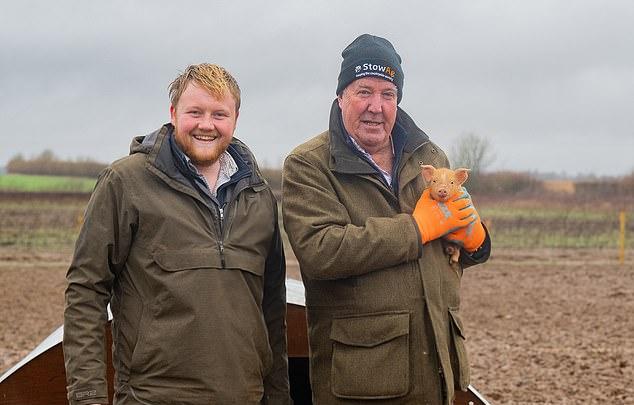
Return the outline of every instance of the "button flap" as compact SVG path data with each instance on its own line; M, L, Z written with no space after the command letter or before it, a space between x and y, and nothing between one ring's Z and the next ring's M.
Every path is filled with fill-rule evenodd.
M217 253L212 247L208 249L176 250L167 250L154 253L153 257L155 262L164 270L169 271L174 271L189 270L205 268L221 268L222 266Z
M341 343L353 346L372 347L391 340L401 336L409 334L409 313L382 313L380 314L368 314L356 316L337 318L333 319L330 338Z

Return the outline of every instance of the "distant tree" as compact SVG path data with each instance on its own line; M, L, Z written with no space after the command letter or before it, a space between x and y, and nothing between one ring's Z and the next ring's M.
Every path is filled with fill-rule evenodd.
M46 149L39 155L34 159L41 162L52 162L57 160L57 158L53 152L49 149Z
M476 190L468 183L467 188L471 191L476 191L479 193L490 195L529 195L541 191L543 182L531 174L526 172L497 171L493 172L481 173L477 179Z
M23 162L25 160L23 155L20 153L11 158L10 162L14 162L16 163Z
M261 167L260 170L263 176L267 181L274 192L281 193L282 173L281 169L272 168L268 167Z
M454 167L465 167L471 169L473 173L478 173L483 171L494 162L495 156L491 144L487 138L479 136L474 133L468 133L459 137L451 149L450 157Z
M25 161L24 156L21 154L17 154L9 160L6 167L6 171L9 173L19 173L23 170Z
M621 189L623 194L627 195L632 196L634 195L634 170L632 170L632 172L628 175L623 176L620 181Z
M492 164L495 159L495 155L491 144L487 138L478 135L474 133L466 133L458 138L451 149L450 156L453 168L463 167L471 169L468 184L468 188L473 191L477 191L479 187L480 176L483 171Z

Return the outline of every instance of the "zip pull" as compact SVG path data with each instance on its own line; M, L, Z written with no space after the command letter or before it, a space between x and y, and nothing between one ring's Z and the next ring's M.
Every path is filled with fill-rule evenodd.
M226 267L225 257L224 252L224 244L221 239L219 244L219 248L221 260L221 265L224 270Z
M221 223L224 219L224 205L223 207L219 207L219 216Z

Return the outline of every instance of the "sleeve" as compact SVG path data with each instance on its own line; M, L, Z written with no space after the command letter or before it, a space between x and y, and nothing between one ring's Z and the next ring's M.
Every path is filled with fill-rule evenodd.
M291 404L288 368L286 324L286 288L285 284L286 274L286 269L284 251L278 223L277 206L275 199L271 193L275 215L275 230L271 246L266 260L264 278L263 310L269 336L269 342L273 355L273 365L270 372L264 379L264 394L263 405L284 405Z
M124 266L134 230L131 210L126 205L120 178L110 169L106 169L101 175L93 192L85 213L85 220L76 243L74 255L66 277L68 282L65 294L64 328L63 347L67 380L68 399L71 405L80 405L98 403L108 403L106 369L105 326L107 322L107 306L110 300L112 287L115 276Z
M390 217L368 217L362 225L356 225L352 223L347 207L342 204L325 170L306 160L303 156L291 154L285 161L283 173L283 215L285 228L304 275L316 280L341 279L360 275L418 259L422 253L419 232L411 215L403 213ZM357 204L368 204L367 197L360 195Z

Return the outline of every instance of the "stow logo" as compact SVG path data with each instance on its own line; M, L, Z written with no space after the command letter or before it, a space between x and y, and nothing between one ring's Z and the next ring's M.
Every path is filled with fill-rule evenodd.
M355 73L357 77L365 76L370 75L376 75L385 77L391 79L393 79L396 72L392 67L369 63L364 63L361 65L357 65L355 68Z

